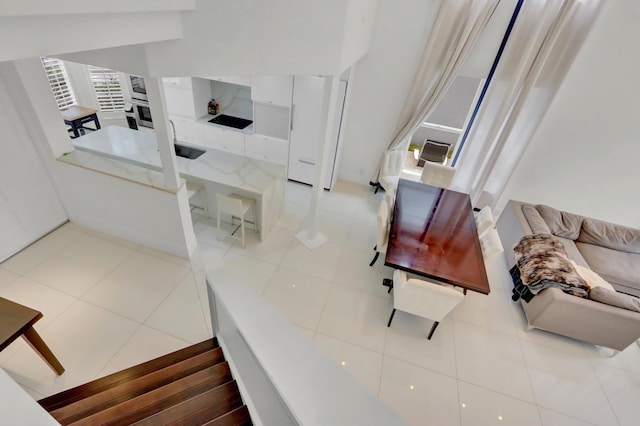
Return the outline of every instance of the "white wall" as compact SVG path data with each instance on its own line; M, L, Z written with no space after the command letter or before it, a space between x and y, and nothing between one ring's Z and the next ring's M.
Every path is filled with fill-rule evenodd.
M343 142L341 163L339 173L340 178L361 183L365 183L372 179L383 151L388 145L394 131L397 119L414 75L419 59L419 54L423 50L438 10L440 1L408 0L380 1L377 7L370 47L366 55L354 65L350 80L350 98L348 104L348 119L343 128Z
M341 72L365 54L375 6L375 1L347 0L302 1L298 0L246 0L222 1L198 0L196 11L183 13L183 37L179 40L148 44L146 48L151 76L263 75L294 74L335 75Z
M640 177L640 150L638 120L640 116L640 58L635 53L640 35L640 4L630 1L614 1L592 30L539 128L533 137L503 195L500 206L510 198L537 203L544 203L562 209L630 226L640 227L640 198L637 194Z
M1 64L0 69L0 148L2 152L0 159L0 262L33 242L66 221L67 217L36 147L34 139L36 133L29 129L34 123L25 121L27 115L21 113L26 112L25 105L17 105L24 97L24 92L15 79L16 72L10 64Z
M135 44L180 38L182 34L182 21L180 12L147 12L142 13L116 14L112 13L77 15L59 15L53 19L49 16L18 16L0 17L0 61L6 61L39 56L50 56L63 53Z
M57 162L57 174L64 183L71 220L83 226L180 256L188 259L195 246L195 240L189 212L186 191L183 187L179 194L150 187L64 163Z

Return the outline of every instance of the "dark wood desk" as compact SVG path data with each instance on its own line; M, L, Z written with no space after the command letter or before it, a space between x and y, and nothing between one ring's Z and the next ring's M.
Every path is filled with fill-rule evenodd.
M72 105L60 111L66 124L72 127L69 130L73 132L73 138L77 138L81 134L85 134L84 130L97 130L101 128L97 115L97 110L95 109L76 105ZM84 126L84 125L92 120L96 128L92 129Z
M385 260L385 265L429 278L449 283L467 290L488 294L490 289L469 195L420 183L401 179L398 186Z
M27 342L58 375L62 374L65 370L55 356L44 342L36 331L32 326L43 316L41 312L0 297L0 352L15 340L22 335Z

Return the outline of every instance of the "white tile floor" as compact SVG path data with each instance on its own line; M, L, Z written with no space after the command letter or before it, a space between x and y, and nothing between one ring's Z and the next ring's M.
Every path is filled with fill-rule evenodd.
M320 226L331 242L310 252L293 237L306 221L311 190L306 186L287 183L285 210L277 226L262 244L251 231L244 251L236 240L217 241L213 221L194 214L196 235L203 250L218 250L228 268L373 393L412 425L635 425L640 423L640 347L634 345L611 359L607 350L540 331L524 331L525 320L521 308L510 300L510 282L502 257L487 265L492 291L488 296L470 293L440 326L430 342L424 338L431 322L398 311L391 328L386 327L391 301L380 281L393 273L380 259L374 267L368 267L375 243L376 209L384 194L373 195L370 188L340 181L334 191L323 194ZM43 311L45 317L35 326L68 370L59 378L20 340L0 353L0 365L36 399L203 340L211 334L201 269L183 259L73 225L69 223L0 265L0 295Z

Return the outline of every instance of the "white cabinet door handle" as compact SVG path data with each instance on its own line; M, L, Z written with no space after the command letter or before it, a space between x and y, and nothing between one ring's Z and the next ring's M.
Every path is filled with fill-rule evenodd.
M306 164L307 164L315 166L316 163L314 161L307 159L303 158L299 158L299 162Z

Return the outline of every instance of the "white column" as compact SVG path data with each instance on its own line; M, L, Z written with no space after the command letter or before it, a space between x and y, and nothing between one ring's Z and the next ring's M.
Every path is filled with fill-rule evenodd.
M155 131L155 135L157 142L167 189L175 189L179 188L181 182L177 165L175 153L173 146L173 134L169 127L169 121L165 106L165 99L161 81L159 78L145 77L145 84Z
M331 145L332 132L334 125L334 120L339 80L339 76L324 76L324 87L322 116L321 118L323 125L320 130L322 136L318 145L316 166L310 207L308 227L296 234L296 238L300 241L307 247L312 250L319 247L329 239L318 231L318 209L323 191L329 154L329 149Z

